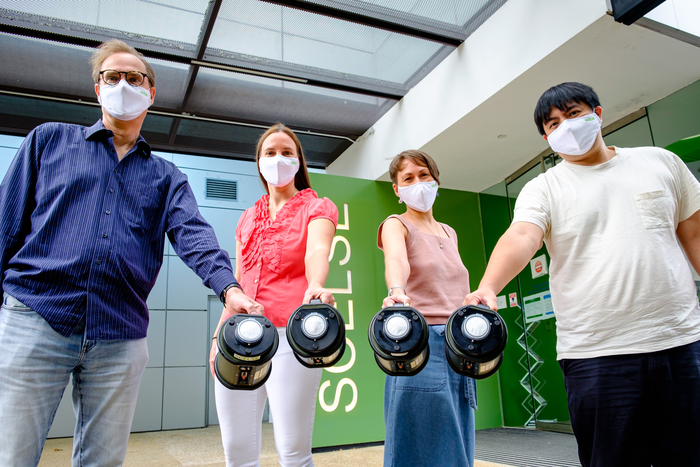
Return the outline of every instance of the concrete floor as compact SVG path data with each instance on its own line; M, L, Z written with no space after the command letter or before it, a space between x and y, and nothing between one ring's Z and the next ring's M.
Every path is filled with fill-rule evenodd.
M182 430L143 433L135 433L130 436L124 467L225 467L223 449L218 425L200 429ZM383 446L362 447L314 454L313 459L317 467L357 467L382 466ZM72 438L47 439L38 467L63 467L70 466ZM260 458L260 467L272 467L280 465L275 451L271 424L265 423L263 427L263 440ZM475 467L509 467L502 464L476 461Z

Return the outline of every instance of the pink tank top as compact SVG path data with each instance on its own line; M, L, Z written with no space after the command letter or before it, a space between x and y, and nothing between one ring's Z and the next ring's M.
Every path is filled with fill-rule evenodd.
M440 223L450 238L442 238L443 248L440 248L440 239L433 235L419 231L413 224L398 215L392 215L387 218L398 218L407 229L406 245L408 260L411 270L406 286L406 294L410 299L410 305L422 313L429 325L438 324L445 324L450 315L461 306L466 295L470 292L468 271L462 262L458 249L457 237L455 231L447 225ZM378 235L378 248L383 249L381 234L385 220L379 228Z

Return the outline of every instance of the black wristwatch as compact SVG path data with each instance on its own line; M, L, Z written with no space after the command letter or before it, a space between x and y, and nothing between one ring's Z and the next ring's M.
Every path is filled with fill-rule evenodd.
M224 306L226 305L225 298L226 294L228 290L234 287L239 288L242 292L243 290L242 288L238 283L234 282L225 287L222 291L219 297Z

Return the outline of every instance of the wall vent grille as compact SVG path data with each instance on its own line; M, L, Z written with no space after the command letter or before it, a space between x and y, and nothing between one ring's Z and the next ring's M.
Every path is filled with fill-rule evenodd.
M206 179L206 199L213 199L231 201L237 201L237 182L235 181L215 179Z

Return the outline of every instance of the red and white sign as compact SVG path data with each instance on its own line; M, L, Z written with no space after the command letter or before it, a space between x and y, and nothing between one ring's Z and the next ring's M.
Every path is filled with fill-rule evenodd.
M546 256L544 254L532 259L530 262L532 277L533 279L539 277L543 276L548 274L548 269Z
M510 307L514 307L517 306L517 293L510 293L509 296L509 305Z

